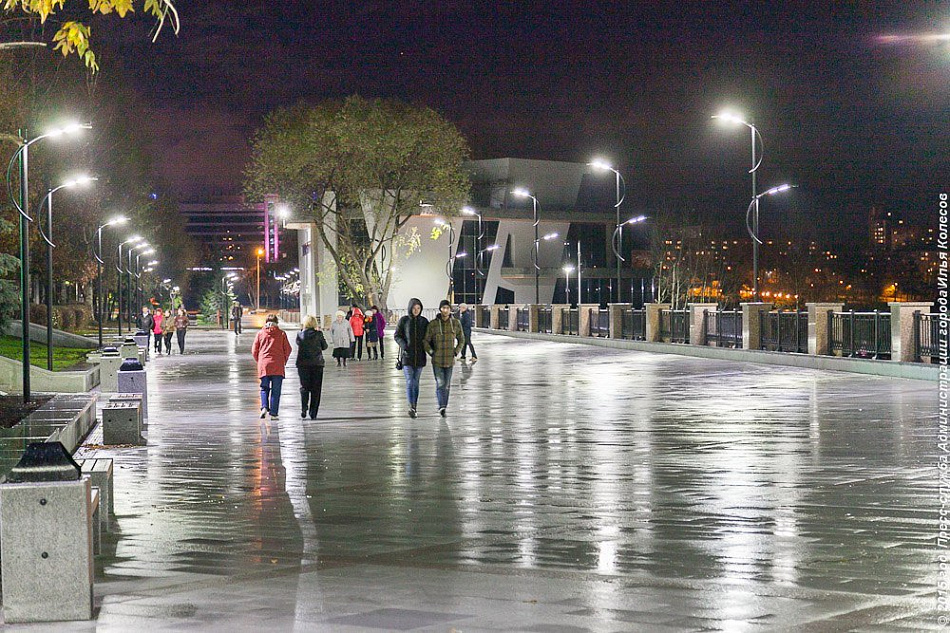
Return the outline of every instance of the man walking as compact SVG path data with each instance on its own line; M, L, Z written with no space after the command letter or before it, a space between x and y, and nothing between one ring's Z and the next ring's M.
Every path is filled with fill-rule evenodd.
M234 301L231 310L231 318L233 322L233 330L236 335L242 334L242 325L241 321L243 316L243 308L239 302Z
M462 329L464 337L464 343L461 352L460 361L465 363L466 357L466 353L470 348L471 352L472 362L477 362L477 355L472 344L471 340L473 324L473 314L468 308L467 304L461 303L459 307L459 319Z
M143 331L147 334L146 351L150 348L151 335L155 324L152 314L147 306L143 306L141 315L137 318L137 327L140 332Z
M461 324L451 313L451 303L447 300L441 300L439 308L439 314L437 318L429 323L424 341L425 350L432 358L433 370L436 382L436 392L440 416L445 417L448 403L450 385L455 358L463 348L464 340Z
M399 347L400 353L397 368L401 365L405 376L407 397L409 408L408 413L411 418L416 418L419 389L419 382L422 370L426 364L426 351L424 342L429 322L422 314L423 305L419 299L413 297L408 304L407 315L402 317L397 324L394 339Z

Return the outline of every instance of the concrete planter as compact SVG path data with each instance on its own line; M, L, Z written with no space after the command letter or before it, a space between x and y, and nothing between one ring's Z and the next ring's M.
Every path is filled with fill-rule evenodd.
M31 385L34 391L52 393L85 393L99 385L100 378L99 367L92 367L85 370L52 372L39 367L31 366ZM22 365L20 361L0 356L0 390L11 392L21 391L22 386Z

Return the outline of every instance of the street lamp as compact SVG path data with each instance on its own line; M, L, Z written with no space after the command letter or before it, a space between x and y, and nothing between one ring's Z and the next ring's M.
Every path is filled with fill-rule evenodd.
M93 253L97 263L97 282L98 306L98 344L101 349L103 345L103 331L104 305L102 285L102 268L104 261L102 258L102 229L109 226L124 224L128 219L124 216L119 216L99 226L96 231L96 241L94 245Z
M29 402L31 397L30 370L30 339L29 335L30 313L30 265L29 224L33 219L27 214L30 208L29 199L29 147L34 143L47 138L55 138L76 133L83 129L92 129L90 124L70 123L29 140L27 129L18 130L20 146L10 159L6 174L6 182L8 197L13 203L19 214L21 313L22 337L22 380L23 402ZM11 175L15 161L19 161L20 183L19 199L13 195Z
M535 305L540 304L540 293L539 289L540 279L539 249L541 240L548 241L557 237L557 233L551 233L544 236L543 238L539 236L539 227L540 221L538 211L539 204L537 198L528 191L522 188L512 190L512 194L521 198L531 198L532 202L533 215L534 243L533 256L535 272Z
M143 255L149 256L155 254L155 249L150 247L138 254L137 252L135 260L134 276L136 280L135 289L135 305L141 308L143 300L142 293L142 285L140 282L142 273L146 272L140 268L140 257ZM130 312L134 313L135 309L133 308ZM148 264L146 264L147 269Z
M53 249L55 245L52 241L53 234L52 197L55 192L65 188L70 188L80 185L84 185L99 179L86 175L81 175L54 188L49 189L46 195L40 202L37 209L37 217L41 213L44 203L47 205L47 231L43 232L42 225L38 221L38 229L47 246L47 275L46 292L47 326L46 340L47 344L47 367L48 371L53 371L53 355L52 330L53 326L52 307L53 281Z
M260 284L261 262L261 258L264 254L264 248L258 248L256 252L257 260L257 283L256 306L256 312L260 312Z
M131 335L132 331L132 326L133 310L134 296L132 292L131 281L134 274L132 267L132 258L133 252L142 249L149 249L150 245L147 242L143 241L129 248L127 252L126 283L127 293L127 305L126 307L128 330Z
M122 328L123 304L122 306L121 277L124 271L121 267L122 259L122 247L127 244L134 244L142 241L143 237L136 235L123 242L118 245L117 250L116 268L117 272L117 304L118 310L117 314L118 328L118 335L122 336Z
M575 269L573 265L568 264L563 267L563 270L565 274L565 280L566 302L569 306L571 305L570 296L570 283L569 281L570 273L574 271Z
M483 220L483 216L475 208L466 206L462 210L463 214L476 216L478 221L478 227L475 239L475 249L476 253L474 261L474 265L476 274L475 301L476 305L480 304L479 293L480 278L484 277L485 273L481 270L482 254L490 249L482 249L482 241L484 237Z
M769 196L784 192L794 187L794 185L784 184L772 188L758 195L752 199L747 209L746 218L746 227L753 243L753 247L757 253L758 246L763 243L758 236L758 226L757 222L750 223L750 217L753 213L753 209L758 212L759 201L762 197ZM756 276L754 280L754 300L758 301L758 278ZM757 267L753 274L757 275Z
M751 233L757 235L759 226L759 207L756 183L756 172L761 164L764 151L764 145L761 135L756 127L736 114L728 112L723 112L710 118L719 119L728 123L743 125L750 129L751 137L751 152L752 158L750 171L752 184L752 204L755 212L750 212L752 216L752 222ZM758 248L759 243L753 239L753 301L759 302ZM757 158L757 137L759 145L763 147Z
M620 218L620 208L626 194L626 190L625 183L621 174L609 164L601 160L595 160L587 165L601 171L610 171L615 174L616 186L616 201L615 205L616 225L614 236L611 243L616 259L617 283L617 290L615 300L618 304L621 300L621 263L626 261L621 254L623 252L622 239L622 228L625 223L621 223Z
M443 228L447 228L449 231L448 256L446 266L446 272L449 283L447 297L449 301L454 302L454 278L453 273L455 257L453 255L452 248L455 241L455 233L453 225L447 221L440 218L435 220L435 224Z

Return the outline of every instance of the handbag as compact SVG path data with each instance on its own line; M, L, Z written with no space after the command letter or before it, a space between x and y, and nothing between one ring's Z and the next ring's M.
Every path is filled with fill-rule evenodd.
M395 366L396 370L402 371L403 367L403 363L401 359L402 358L400 358L396 360Z

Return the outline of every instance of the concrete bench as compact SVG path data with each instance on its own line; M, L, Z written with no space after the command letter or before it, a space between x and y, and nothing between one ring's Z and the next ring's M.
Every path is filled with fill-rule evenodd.
M101 499L101 524L107 532L111 530L111 517L114 513L113 497L113 460L109 458L89 458L76 461L81 466L81 475L89 477L93 487L98 488Z
M28 483L7 483L0 487L0 574L2 578L4 623L91 620L93 613L93 515L100 496L94 498L90 479L83 478L78 480Z
M115 402L109 404L102 409L103 443L109 445L123 444L128 445L144 445L141 435L141 407L133 402Z

